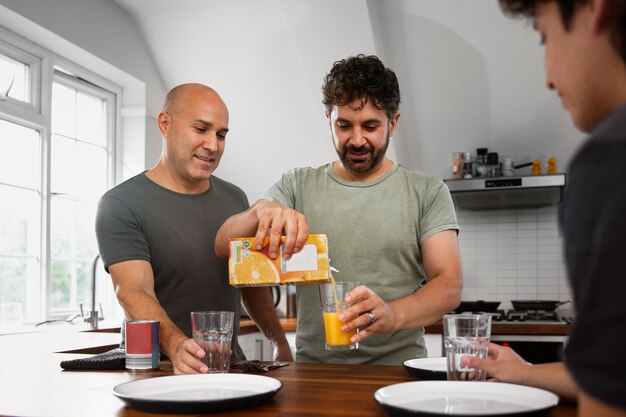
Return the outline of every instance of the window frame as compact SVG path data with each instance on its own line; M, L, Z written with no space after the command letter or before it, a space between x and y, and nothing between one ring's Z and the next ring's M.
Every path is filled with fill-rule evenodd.
M10 106L25 112L34 111L41 114L41 97L40 93L41 89L42 59L35 51L39 48L34 48L29 44L21 43L21 45L15 45L15 39L10 39L8 43L6 38L2 32L0 32L0 53L13 59L29 66L29 80L30 84L29 95L29 102L24 102L7 96L5 103Z
M70 313L78 312L78 305L73 309L53 312L51 308L52 276L50 243L51 235L50 215L51 203L51 147L52 135L51 122L52 84L56 81L96 96L105 100L108 112L107 119L107 152L108 188L113 187L121 177L122 158L121 133L121 119L122 87L95 73L65 58L27 40L0 26L0 52L12 58L30 65L31 86L30 90L31 102L27 103L9 97L0 103L0 118L39 131L40 137L41 166L40 205L40 247L39 254L40 281L37 290L29 289L27 299L29 304L26 308L24 324L35 322L65 318ZM115 297L111 289L106 298ZM84 306L86 315L91 306ZM30 305L32 299L34 305Z

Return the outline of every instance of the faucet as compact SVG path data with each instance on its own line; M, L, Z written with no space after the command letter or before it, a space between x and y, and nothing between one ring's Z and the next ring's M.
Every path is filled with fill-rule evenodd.
M100 302L100 317L98 312L96 309L96 279L97 263L100 258L99 254L93 259L92 270L91 293L91 309L88 316L84 318L82 302L80 305L81 315L84 319L84 321L90 323L91 329L98 329L98 322L104 319L102 308L102 304Z

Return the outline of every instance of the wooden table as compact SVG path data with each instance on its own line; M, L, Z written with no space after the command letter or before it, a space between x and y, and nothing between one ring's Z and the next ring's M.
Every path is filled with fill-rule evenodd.
M119 335L108 333L79 332L71 334L35 334L0 336L0 416L71 416L143 417L164 415L145 413L126 408L123 402L112 394L113 387L121 383L137 379L172 375L172 364L164 360L160 370L144 372L108 371L63 371L59 365L62 360L88 356L80 353L61 353L87 347L92 352L109 348L119 340ZM375 390L388 385L413 380L401 366L342 365L293 363L288 366L270 371L264 375L276 378L282 382L283 386L270 403L251 409L210 415L214 417L268 416L362 416L383 417L387 415L384 409L373 400ZM576 406L562 404L545 414L554 417L572 417L576 415Z

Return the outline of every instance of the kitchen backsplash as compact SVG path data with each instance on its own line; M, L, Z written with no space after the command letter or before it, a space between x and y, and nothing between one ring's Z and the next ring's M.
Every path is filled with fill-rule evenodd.
M524 299L565 300L572 298L567 278L567 273L563 259L563 240L558 225L558 208L553 206L544 208L528 209L481 211L456 210L460 229L459 240L464 276L463 300L503 301L501 308L511 308L507 301Z

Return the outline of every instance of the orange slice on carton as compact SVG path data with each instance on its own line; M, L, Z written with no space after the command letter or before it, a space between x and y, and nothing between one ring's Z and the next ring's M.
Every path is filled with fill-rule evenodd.
M238 263L234 263L233 265L236 282L248 282L253 285L255 284L270 283L280 283L280 275L276 267L272 261L261 253L254 251L249 251L250 262Z

